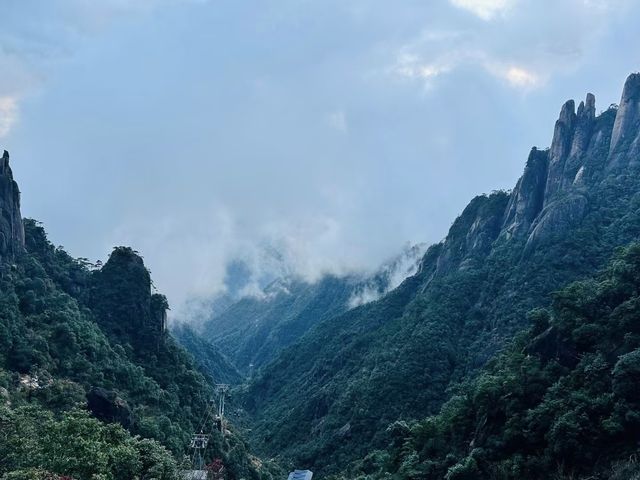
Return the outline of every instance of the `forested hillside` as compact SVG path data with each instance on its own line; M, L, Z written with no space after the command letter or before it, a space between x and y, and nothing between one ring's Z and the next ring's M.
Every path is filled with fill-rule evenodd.
M638 445L640 433L640 244L635 243L616 255L604 273L569 286L554 295L550 308L531 310L528 315L532 328L519 337L475 379L466 382L458 388L437 415L415 422L395 422L386 431L388 449L373 452L356 464L348 478L389 478L390 473L396 479L492 479L605 478L613 480L629 480L639 478Z
M116 247L103 267L72 258L47 240L44 229L33 220L21 221L19 195L5 152L0 171L0 241L0 479L73 478L78 479L130 479L141 478L174 479L178 469L189 465L181 465L192 435L199 427L213 394L212 381L198 371L190 355L177 345L166 330L166 298L152 291L149 273L138 253L126 247ZM229 478L262 478L257 461L249 454L243 441L232 432L223 437L215 432L207 458L221 458Z
M315 467L325 473L338 471L353 460L386 445L387 427L395 421L409 421L436 413L461 380L471 378L523 329L531 325L526 312L549 304L552 292L575 280L588 277L605 266L617 248L639 239L640 223L640 73L628 77L620 103L596 116L595 99L590 93L578 107L570 100L562 107L549 150L532 149L522 176L512 192L496 192L474 198L453 224L445 240L427 250L417 274L379 300L325 320L267 366L246 392L246 407L257 423L251 434L264 452Z

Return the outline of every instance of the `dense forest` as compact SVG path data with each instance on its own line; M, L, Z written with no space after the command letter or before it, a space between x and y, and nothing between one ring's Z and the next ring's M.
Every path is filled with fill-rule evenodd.
M635 243L618 253L603 273L570 285L554 294L551 307L529 311L527 319L533 326L517 338L475 378L459 385L437 415L418 421L393 423L386 430L387 448L371 453L354 465L351 478L370 478L425 479L492 479L605 478L623 480L640 478L638 449L640 435L640 244Z

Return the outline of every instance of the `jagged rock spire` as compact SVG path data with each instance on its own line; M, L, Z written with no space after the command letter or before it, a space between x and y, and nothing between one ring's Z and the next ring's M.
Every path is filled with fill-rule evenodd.
M503 231L507 238L526 234L535 219L542 209L548 172L548 152L539 150L534 147L531 151L523 174L517 183L512 193L507 207L503 224Z
M633 73L626 80L611 136L611 141L609 153L608 168L613 169L622 167L640 165L640 73Z
M550 199L562 188L565 163L571 148L576 121L575 104L574 100L568 100L562 107L559 117L555 124L553 138L549 152L549 169L547 178L545 202Z
M537 240L581 221L589 207L589 190L615 172L636 174L640 168L640 73L635 73L627 77L618 109L612 108L596 117L595 96L590 92L575 110L575 101L569 100L563 105L554 129L553 139L546 160L540 152L533 151L523 174L512 193L506 210L501 238L525 237L529 246Z
M0 262L11 261L18 255L24 251L24 228L20 208L20 193L17 183L14 181L12 171L9 165L9 153L5 150L0 161Z

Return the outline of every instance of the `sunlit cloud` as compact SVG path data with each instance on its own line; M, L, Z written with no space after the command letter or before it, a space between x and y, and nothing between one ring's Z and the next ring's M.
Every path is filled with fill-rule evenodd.
M537 88L545 84L545 78L534 72L529 69L520 66L510 65L498 65L490 62L484 66L491 74L503 80L511 87L525 90Z
M343 110L339 110L328 114L327 119L329 126L333 128L339 132L344 134L348 133L348 126L346 114Z
M18 103L16 98L12 96L4 96L0 98L0 138L6 137L17 120L18 114Z
M451 4L458 8L466 10L486 21L491 20L500 15L504 14L514 6L516 0L450 0Z

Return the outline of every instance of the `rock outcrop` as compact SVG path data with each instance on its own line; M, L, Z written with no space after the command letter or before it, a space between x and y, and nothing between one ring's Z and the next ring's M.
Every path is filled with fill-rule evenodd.
M470 258L487 255L496 241L523 241L525 254L535 249L543 240L580 224L590 209L590 192L602 182L618 175L634 175L640 173L640 74L632 74L626 81L619 107L613 106L596 116L595 96L589 92L576 110L573 99L565 102L556 121L550 148L545 150L532 149L522 175L505 202L495 195L478 197L472 201L454 223L442 245L442 249L435 263L436 274L467 267Z
M97 418L108 423L118 423L127 429L131 428L134 422L134 416L127 402L118 395L117 392L98 387L94 387L86 394L87 402L87 406L90 412Z
M555 197L562 188L565 180L564 168L572 146L576 123L575 102L569 99L562 107L559 118L556 122L554 130L554 134L549 152L549 163L547 179L545 190L544 201L545 205Z
M607 165L609 169L614 169L640 165L640 73L636 73L629 76L625 84L620 104L611 136L611 140L609 158Z
M459 217L455 220L444 242L442 250L437 260L437 273L441 274L456 268L465 268L469 266L472 258L478 258L489 253L493 243L501 232L502 221L508 198L504 192L497 192L488 196L482 195L474 198Z
M25 243L24 230L20 208L20 193L17 183L14 181L12 171L9 165L9 153L5 150L0 162L0 261L11 261L18 255L23 252Z
M91 307L97 314L99 323L109 333L128 343L137 350L144 350L157 348L166 331L166 311L168 307L166 298L162 295L151 293L151 279L142 259L137 252L128 247L116 247L103 267L93 274L90 303Z
M534 147L531 151L523 174L517 183L510 197L502 227L504 236L508 239L514 236L521 236L527 233L543 207L545 187L547 180L549 160L549 151L541 151Z
M527 248L533 248L542 239L580 222L589 209L589 192L592 187L614 173L630 173L640 167L640 74L632 74L626 81L619 108L612 107L596 117L594 94L589 93L575 112L575 101L569 100L563 106L555 126L550 149L544 152L533 149L524 172L513 191L505 215L501 238L519 237L526 239Z

